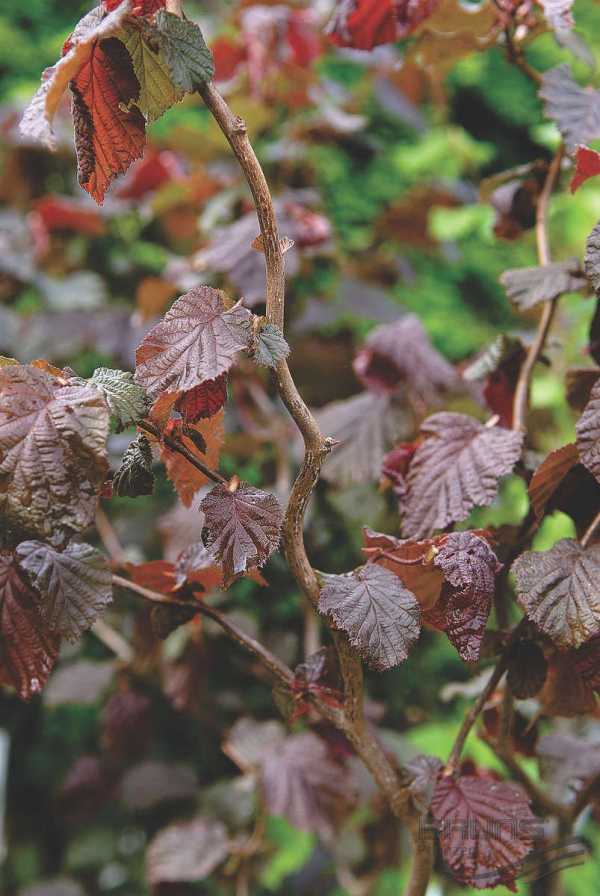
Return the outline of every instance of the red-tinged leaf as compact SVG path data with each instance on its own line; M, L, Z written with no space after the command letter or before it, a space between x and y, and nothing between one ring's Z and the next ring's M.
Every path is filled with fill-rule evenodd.
M196 424L200 419L213 417L225 404L227 397L227 374L223 374L216 379L205 381L189 391L182 393L175 404L175 408L182 416L185 423L190 424Z
M575 157L575 170L570 185L570 191L573 193L585 182L590 178L600 174L600 154L586 146L579 145L577 149Z
M102 235L106 230L106 223L97 210L78 200L63 196L53 195L47 195L36 201L33 209L48 232L59 231L72 231L92 236Z
M175 565L176 587L181 588L187 583L194 591L198 590L208 592L213 591L220 586L223 578L222 569L216 564L212 553L208 551L202 542L198 542L187 547L179 556Z
M149 844L146 856L146 875L149 885L153 887L169 884L195 882L206 878L222 863L229 853L230 845L226 829L222 822L209 817L199 816L189 821L175 823L159 831Z
M192 290L179 298L167 313L164 319L149 332L137 349L135 380L146 388L149 395L154 398L162 392L188 391L207 380L214 380L230 368L238 351L249 347L251 338L251 313L239 304L226 311L222 293L207 286L203 286Z
M586 249L584 262L585 274L593 287L597 297L600 297L600 221L593 229L589 235L586 244Z
M562 135L568 148L572 149L579 144L586 144L600 136L600 92L589 86L583 88L574 80L570 66L566 64L562 64L545 72L542 78L542 84L539 94L544 102L546 115L554 121Z
M105 802L112 797L113 783L109 770L105 767L99 757L90 755L79 756L68 772L60 787L59 794L62 805L69 813L78 818L96 813Z
M338 442L325 462L322 471L323 478L338 485L375 481L379 478L382 461L387 451L400 439L409 437L413 429L412 420L404 405L388 395L376 395L371 392L364 392L345 400L332 402L317 412L317 417L321 430Z
M62 98L69 84L78 74L83 66L89 62L90 56L99 41L110 37L116 33L131 10L131 0L124 0L117 10L106 15L103 6L97 6L80 20L65 47L62 58L53 66L43 72L41 85L24 113L20 128L22 135L27 138L42 142L50 149L56 149L56 138L52 128L53 119Z
M166 0L133 0L132 4L131 14L135 16L150 16L160 9L164 8L166 4ZM123 4L124 0L103 0L103 7L109 12L119 7Z
M512 429L514 396L518 379L526 352L521 340L504 336L500 336L461 372L466 381L483 381L483 396L488 407L499 419L499 425Z
M136 107L129 108L129 104L138 97L139 87L127 50L119 40L111 38L94 44L90 56L70 83L73 100L72 104L79 183L98 203L102 203L106 192L113 179L126 171L134 160L142 156L145 143L145 119Z
M578 647L590 638L600 633L600 544L584 547L570 539L564 539L557 542L550 550L542 552L525 552L515 562L512 568L515 578L518 602L528 617L562 649Z
M95 388L52 376L41 369L17 365L0 368L0 511L29 530L45 537L55 534L56 530L79 531L89 526L94 517L99 493L107 474L106 443L108 432L108 409L101 395Z
M420 632L420 607L415 595L406 588L396 575L378 565L369 563L346 575L327 575L320 595L319 610L332 618L336 628L346 632L352 645L356 647L372 668L382 672L397 665L406 659L411 648L418 639Z
M265 749L261 764L261 779L265 803L269 814L285 817L294 827L326 836L334 833L340 812L347 807L353 797L348 781L348 773L329 758L327 745L312 732L306 731L289 737L270 751Z
M524 859L532 847L536 820L530 809L528 799L517 785L480 776L465 775L456 777L442 777L438 782L431 804L431 811L440 832L440 841L443 857L457 881L461 884L478 888L488 888L503 885L515 890L514 882Z
M133 582L149 589L165 594L175 591L178 587L174 564L163 560L147 561L141 564L127 564L127 570Z
M544 714L552 717L573 718L594 712L597 704L593 688L580 672L573 660L573 653L571 651L564 653L555 653L549 660L545 684L537 698Z
M189 451L211 469L217 469L224 438L224 416L223 411L219 411L215 416L192 425L181 429L179 440ZM190 506L197 491L210 480L199 470L190 463L184 456L161 443L160 448L161 459L165 466L168 477L173 484L182 502L186 507ZM195 433L203 440L206 450L199 450L195 440Z
M443 529L451 523L465 519L473 508L491 504L497 493L499 479L510 473L521 455L523 435L498 426L484 426L473 418L463 414L444 412L429 417L420 428L426 437L417 450L409 469L407 480L408 494L401 508L404 513L402 527L405 534L416 539L430 535L435 529Z
M371 332L366 340L365 347L358 355L354 363L355 372L367 387L379 392L393 391L404 384L413 396L426 404L433 404L443 394L458 388L459 378L455 370L431 344L420 321L415 315L408 315L395 323L381 325Z
M596 691L600 691L600 635L590 639L571 655L574 664L577 671L585 683L591 688Z
M430 610L439 599L444 578L443 573L433 564L434 550L440 539L429 539L421 541L403 540L367 529L363 529L364 544L363 551L369 560L389 570L399 578L407 589L413 593L424 611Z
M17 557L20 566L39 595L38 604L41 614L51 629L73 642L92 626L98 616L112 600L112 585L111 572L103 555L88 544L71 542L62 553L41 542L29 541L20 544L17 550Z
M566 398L571 408L581 413L587 404L593 387L600 377L600 367L568 368L565 378Z
M57 659L60 642L59 638L49 631L37 608L34 594L19 570L12 554L0 551L0 678L14 687L21 699L28 699L42 690Z
M570 443L550 453L536 470L529 484L528 491L532 507L539 521L544 515L548 504L568 473L579 463L579 453L575 444Z
M274 496L242 482L233 492L228 485L219 485L212 489L199 505L205 515L206 539L207 546L217 560L223 564L224 585L228 585L237 575L242 574L253 567L261 567L278 547L283 516L280 505Z
M439 601L424 617L424 621L445 632L463 660L470 663L479 661L483 638L489 615L495 586L495 576L502 567L487 541L471 532L456 532L445 537L434 559L434 564L442 570L445 581Z
M132 758L143 754L147 752L153 729L152 706L150 699L145 695L129 690L114 693L105 704L101 718L101 739L103 747L118 758Z

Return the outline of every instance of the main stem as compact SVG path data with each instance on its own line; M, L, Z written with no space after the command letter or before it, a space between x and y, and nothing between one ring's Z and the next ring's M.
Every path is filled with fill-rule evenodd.
M431 840L421 836L418 816L413 810L407 787L410 777L406 771L396 772L364 719L362 664L342 633L333 632L345 690L345 705L343 715L332 720L346 735L365 764L371 772L394 813L407 824L413 841L413 865L405 896L424 896L432 872L433 852ZM304 518L309 499L319 479L322 463L332 446L332 441L323 437L313 416L298 391L285 360L278 363L275 373L279 395L299 429L304 440L304 457L288 501L282 532L285 555L291 571L307 599L316 609L320 591L319 579L307 557L304 540ZM285 319L285 279L284 260L272 198L264 173L248 138L245 123L232 112L213 84L204 84L198 91L230 144L253 195L261 233L266 267L266 314L268 321L283 331Z

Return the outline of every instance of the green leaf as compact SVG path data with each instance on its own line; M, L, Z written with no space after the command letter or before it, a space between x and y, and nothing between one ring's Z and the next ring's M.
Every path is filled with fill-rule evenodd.
M133 373L106 368L97 368L88 382L97 387L104 397L112 415L115 419L119 429L123 429L126 425L137 422L147 414L150 404L149 400L144 389L133 381Z
M118 36L127 49L131 58L135 74L139 82L140 89L138 98L133 102L147 118L150 122L155 120L183 97L183 91L172 82L169 64L158 47L158 36L153 28L145 23L128 21Z
M123 457L120 467L115 473L113 479L113 493L120 497L135 497L152 494L154 486L154 475L152 471L152 453L150 444L147 438L140 434L128 447Z
M159 34L160 47L169 68L172 81L175 86L186 92L191 92L211 80L214 74L214 65L211 52L206 45L199 27L191 22L183 20L171 13L160 10L156 17L156 27Z
M260 365L274 368L282 360L288 356L290 348L281 331L276 325L268 323L258 332L254 349L254 360Z

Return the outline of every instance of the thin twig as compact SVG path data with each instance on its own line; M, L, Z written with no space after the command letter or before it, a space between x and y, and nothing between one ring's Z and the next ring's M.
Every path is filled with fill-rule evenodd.
M513 430L518 431L525 431L531 378L536 364L543 350L557 307L558 298L545 303L534 340L530 347L520 372L515 392L513 408ZM563 154L562 144L550 165L545 182L538 200L536 215L536 236L539 264L543 266L549 264L551 260L547 227L547 220L549 200L559 175Z
M195 601L172 598L161 593L137 584L114 574L112 578L113 584L131 591L154 603L165 605L173 605L184 606L194 609L200 614L212 619L235 641L259 660L264 667L270 671L279 682L288 687L292 682L294 677L292 671L264 646L247 634L216 609L201 601Z
M134 656L134 652L132 648L122 635L101 619L97 619L91 630L96 637L124 663L129 665L133 662Z
M600 513L599 511L588 527L581 539L580 543L582 547L586 547L589 543L594 535L597 529L600 524Z
M96 512L95 523L97 531L104 547L113 563L119 566L123 565L128 561L125 553L111 522L103 509L99 506Z
M151 434L157 439L162 442L170 449L180 454L192 465L209 479L218 484L226 484L227 480L222 475L208 467L201 461L180 442L168 435L161 432L159 428L147 420L138 422L139 428Z
M514 629L499 659L487 684L465 717L457 736L445 767L445 775L454 774L458 766L463 747L468 736L479 715L507 669L511 648L520 636L527 623L527 619L524 616Z

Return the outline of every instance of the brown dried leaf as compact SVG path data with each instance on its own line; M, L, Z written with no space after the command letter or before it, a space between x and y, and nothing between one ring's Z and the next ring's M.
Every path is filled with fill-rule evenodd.
M329 758L327 745L312 732L306 731L288 737L274 749L266 752L262 759L261 777L266 807L271 814L285 817L290 823L301 830L330 835L336 830L335 821L340 811L347 806L353 796L349 786L347 772Z

